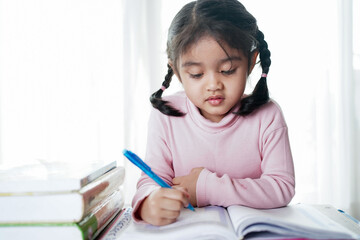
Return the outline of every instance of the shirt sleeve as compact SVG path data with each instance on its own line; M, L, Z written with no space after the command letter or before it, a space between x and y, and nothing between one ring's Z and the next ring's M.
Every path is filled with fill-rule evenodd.
M172 166L172 160L171 153L166 143L166 133L164 128L167 117L161 116L159 110L153 109L149 118L148 131L147 143L146 156L144 161L151 167L152 171L170 185L172 185L172 180L174 177L174 172ZM147 196L160 187L150 178L145 174L141 172L141 176L137 184L137 190L134 196L132 201L133 213L133 219L137 222L141 222L138 216L138 210L141 204Z
M209 205L216 205L226 207L232 205L241 205L256 208L274 208L287 205L291 200L295 193L295 182L293 161L290 148L287 127L285 126L272 131L264 136L262 143L262 159L261 166L262 174L260 178L256 179L244 178L246 179L232 179L226 174L220 177L215 173L205 169L200 173L197 184L197 204L199 207Z

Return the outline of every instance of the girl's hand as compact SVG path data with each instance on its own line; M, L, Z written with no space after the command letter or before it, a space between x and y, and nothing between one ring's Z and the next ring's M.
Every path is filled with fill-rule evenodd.
M179 177L175 177L172 182L173 182L174 186L180 186L186 189L190 195L190 202L193 206L197 206L196 190L196 186L198 178L200 174L203 169L203 167L199 167L197 168L193 168L190 173L189 175Z
M166 225L175 222L177 218L180 214L181 209L189 205L189 195L185 189L181 187L175 187L171 189L169 188L160 188L151 193L142 203L139 208L139 213L141 218L145 221L153 225L161 226L162 225Z

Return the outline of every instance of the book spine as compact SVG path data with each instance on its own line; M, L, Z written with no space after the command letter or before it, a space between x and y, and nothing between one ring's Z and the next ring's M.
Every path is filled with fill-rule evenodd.
M116 167L116 161L109 163L106 165L91 173L87 176L81 179L80 183L81 187L83 187L88 184L94 181L99 177L104 174Z
M80 194L83 196L84 206L84 212L83 216L85 216L96 206L102 201L115 191L119 189L122 184L124 180L125 175L125 171L123 167L118 167L111 170L93 182L84 187L80 190Z
M110 221L114 218L116 214L120 211L124 204L124 199L121 191L116 191L108 197L102 202L90 213L82 220L78 224L78 226L83 235L83 239L94 239Z

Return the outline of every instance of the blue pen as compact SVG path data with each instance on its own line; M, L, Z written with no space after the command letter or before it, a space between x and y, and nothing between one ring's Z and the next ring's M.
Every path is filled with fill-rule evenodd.
M123 153L132 163L138 167L146 174L151 178L158 184L162 187L167 188L171 188L171 186L169 185L153 172L150 167L135 154L132 152L128 150L124 149L123 152ZM193 211L195 211L194 207L189 203L190 204L186 207L189 209Z

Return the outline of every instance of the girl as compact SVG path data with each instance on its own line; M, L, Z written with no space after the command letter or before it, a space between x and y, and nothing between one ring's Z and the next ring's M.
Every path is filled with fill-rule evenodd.
M270 53L263 34L258 28L255 18L236 0L200 0L186 4L174 18L169 29L167 46L168 62L168 72L161 88L150 97L153 108L149 122L148 143L145 161L149 164L153 171L175 188L171 189L161 188L144 174L140 178L132 204L134 221L143 221L156 225L164 225L174 222L179 215L182 208L190 203L198 207L209 205L227 206L237 204L257 208L274 208L287 205L294 195L295 184L293 162L289 144L287 127L279 106L269 98L266 81L270 63ZM246 81L254 66L258 55L263 72L251 95L244 95ZM174 73L184 87L184 92L162 98L163 91L168 88Z

